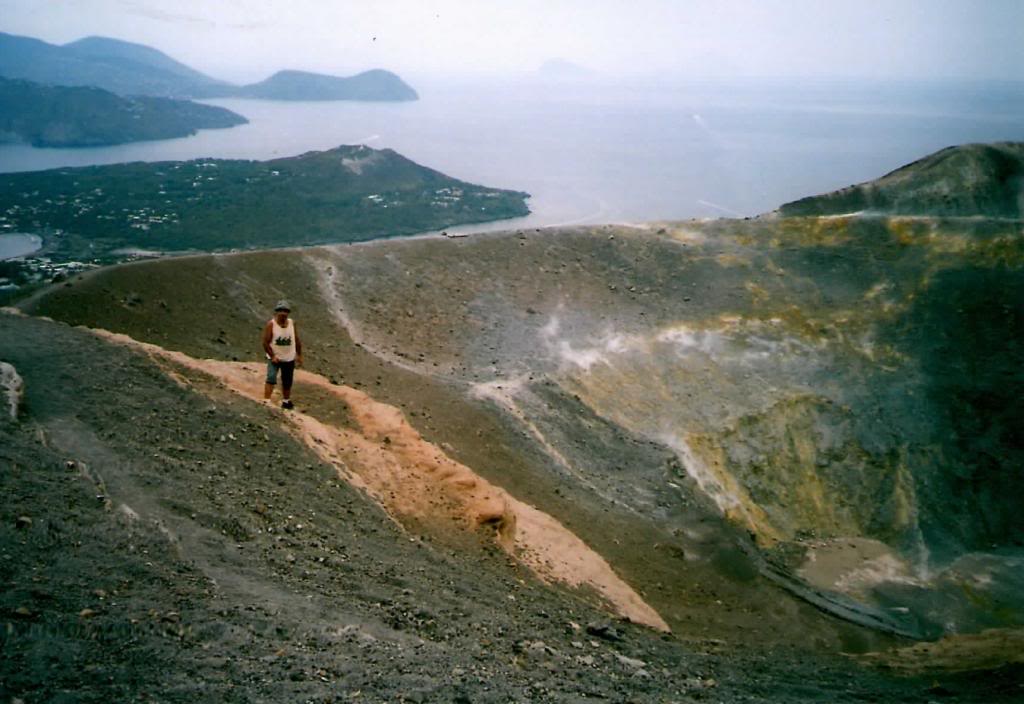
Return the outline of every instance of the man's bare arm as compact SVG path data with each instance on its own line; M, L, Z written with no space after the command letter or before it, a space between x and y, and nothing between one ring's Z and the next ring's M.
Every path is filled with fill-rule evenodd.
M262 346L269 359L275 359L271 345L272 339L272 323L268 322L265 326L262 336Z

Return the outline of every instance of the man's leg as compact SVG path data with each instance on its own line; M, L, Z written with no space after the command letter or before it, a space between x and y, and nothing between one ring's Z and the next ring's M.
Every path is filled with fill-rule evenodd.
M280 366L281 374L282 392L285 407L290 407L290 400L294 369L294 362L282 362Z
M277 366L268 359L267 366L267 370L264 388L264 399L267 400L271 398L277 378Z

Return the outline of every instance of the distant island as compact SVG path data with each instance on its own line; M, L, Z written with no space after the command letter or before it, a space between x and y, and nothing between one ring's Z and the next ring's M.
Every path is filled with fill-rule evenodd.
M46 244L40 255L55 261L82 261L105 263L124 260L140 249L150 252L203 252L351 242L527 215L526 193L469 184L412 162L392 150L376 150L363 146L342 146L331 150L266 161L210 159L70 168L0 175L0 232L27 232L42 235Z
M334 100L403 101L419 99L416 91L391 72L375 69L349 77L341 77L295 71L282 71L259 83L240 86L210 77L148 46L104 37L89 37L63 45L55 45L33 38L0 33L0 76L45 84L98 87L117 94L180 98L248 97L272 100Z
M314 101L318 100L401 101L417 100L419 94L393 73L379 69L369 71L350 77L341 77L298 71L280 71L264 81L239 88L233 95L271 100Z
M552 58L543 62L536 72L538 76L544 79L558 81L581 81L594 79L597 75L593 70L562 58Z
M0 78L0 142L25 142L37 147L87 147L190 136L200 129L233 127L248 122L244 117L224 108L175 99L145 96L123 97L99 88L81 86L71 87L42 85L28 81Z

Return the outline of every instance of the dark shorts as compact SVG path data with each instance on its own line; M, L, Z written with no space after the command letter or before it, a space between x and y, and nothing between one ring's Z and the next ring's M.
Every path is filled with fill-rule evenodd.
M291 388L292 384L295 367L295 361L282 362L274 363L268 359L267 364L266 384L272 385L276 385L278 371L280 370L282 383L282 388Z

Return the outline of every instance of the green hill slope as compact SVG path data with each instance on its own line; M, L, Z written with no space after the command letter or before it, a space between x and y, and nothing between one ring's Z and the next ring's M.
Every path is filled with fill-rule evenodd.
M463 182L417 164L390 150L374 150L364 146L343 146L332 150L267 161L208 159L183 162L136 163L0 175L0 204L8 230L46 233L50 255L59 259L117 259L116 250L127 248L166 251L211 251L239 248L277 247L354 241L409 234L461 224L496 220L528 214L525 193L483 187Z

